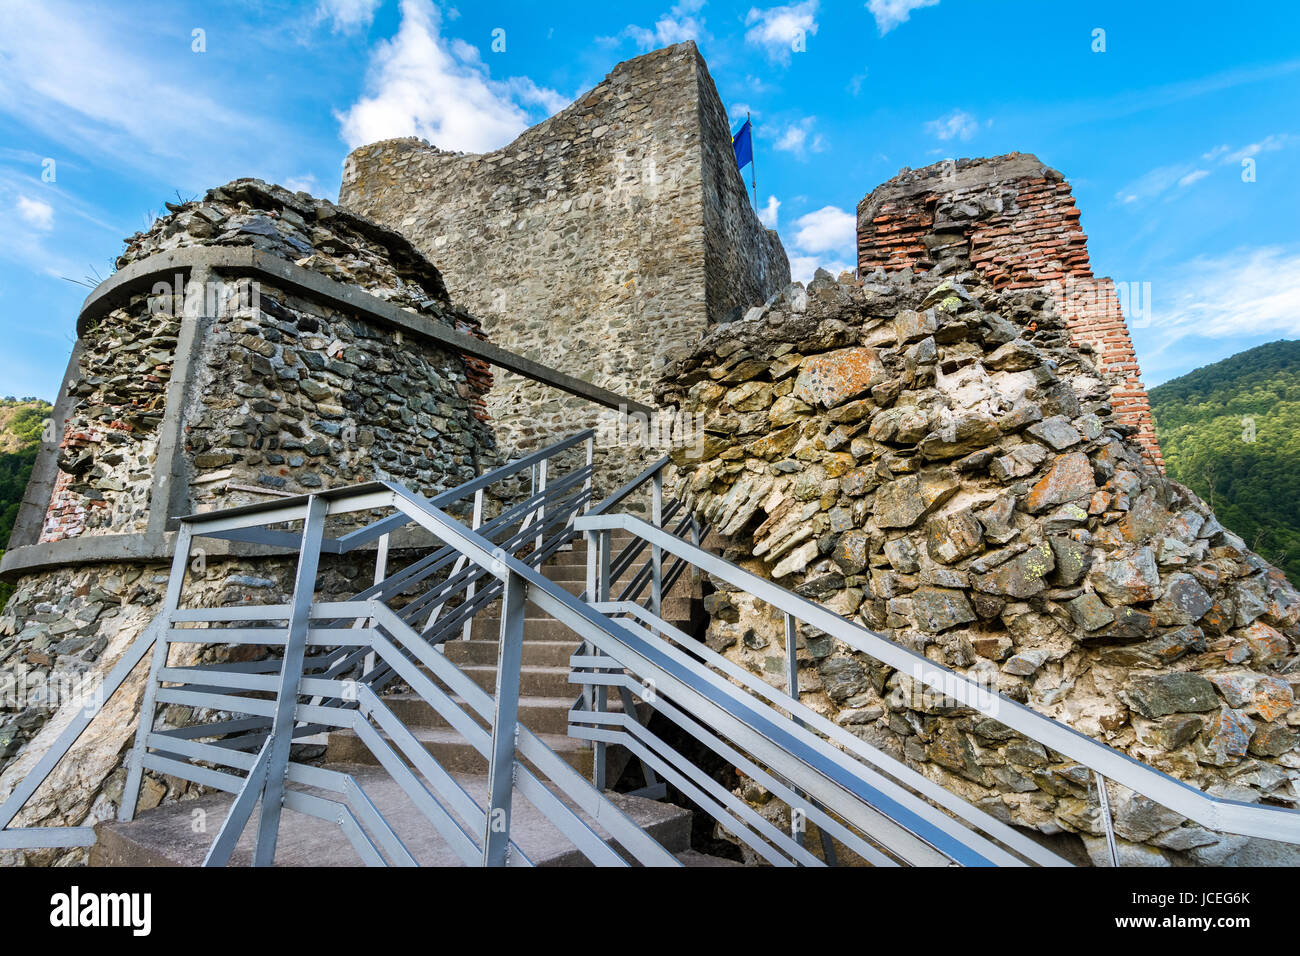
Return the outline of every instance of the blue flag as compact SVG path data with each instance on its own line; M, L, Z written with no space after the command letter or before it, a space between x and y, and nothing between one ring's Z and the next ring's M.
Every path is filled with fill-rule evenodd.
M733 145L738 169L742 169L753 161L752 129L750 121L747 120L733 138Z

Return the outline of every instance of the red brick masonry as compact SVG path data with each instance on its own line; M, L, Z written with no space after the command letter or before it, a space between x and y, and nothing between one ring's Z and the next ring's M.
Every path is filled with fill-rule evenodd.
M1078 209L1065 178L1030 154L1015 153L986 159L948 161L918 170L906 170L868 195L858 206L858 268L862 276L878 268L927 270L946 260L980 271L996 288L1050 288L1075 345L1090 344L1100 371L1109 379L1117 418L1137 428L1137 438L1158 466L1163 467L1147 395L1115 285L1111 279L1094 277Z

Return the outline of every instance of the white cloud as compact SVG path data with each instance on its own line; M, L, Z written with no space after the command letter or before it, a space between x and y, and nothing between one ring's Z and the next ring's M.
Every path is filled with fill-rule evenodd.
M52 228L54 217L53 207L48 202L19 195L17 202L17 213L27 223L38 230L46 231Z
M823 138L814 129L817 117L807 117L796 122L788 124L779 134L774 146L776 150L794 153L798 158L805 158L807 151L820 152L825 148Z
M792 280L802 282L806 285L814 276L817 269L822 268L836 278L843 271L853 272L857 268L854 264L836 259L829 260L815 256L795 255L790 257L791 274Z
M764 226L770 229L776 229L778 222L778 213L781 203L774 195L770 195L767 204L762 209L758 210L759 219Z
M1245 159L1286 148L1298 141L1300 137L1288 134L1276 134L1235 149L1227 144L1221 144L1201 154L1199 161L1175 163L1153 169L1127 184L1116 193L1116 197L1122 204L1132 204L1156 198L1176 187L1186 187L1208 176L1211 172L1203 167L1202 162L1215 163L1226 166L1238 166Z
M827 206L798 218L795 242L799 249L806 252L826 252L853 246L856 241L856 216L834 206Z
M943 117L925 123L925 129L942 141L947 141L955 138L968 142L978 129L978 121L971 115L963 110L957 109Z
M429 0L401 0L401 22L396 36L375 46L370 65L365 95L338 117L343 138L351 148L382 139L413 135L423 137L440 148L480 153L504 146L529 125L530 117L514 98L551 108L564 98L521 77L507 82L492 81L477 48L459 39L447 40L440 35L441 14Z
M295 192L300 191L315 195L318 185L316 178L313 174L308 173L302 176L288 178L281 184L287 189Z
M1269 247L1238 249L1218 258L1200 257L1188 263L1164 282L1152 283L1151 326L1165 330L1165 335L1221 338L1265 335L1300 336L1300 248ZM1161 291L1166 289L1173 290L1167 300Z
M806 49L808 34L816 35L818 28L816 20L818 0L804 0L804 2L764 9L750 8L744 20L748 28L744 37L748 43L763 48L772 60L788 64L795 49Z
M1222 161L1225 165L1230 164L1240 164L1243 159L1255 157L1261 153L1273 151L1284 148L1290 143L1295 141L1297 137L1286 134L1270 135L1263 140L1249 145L1235 151L1231 151L1224 155Z
M811 280L818 268L822 268L837 277L842 271L855 271L856 241L856 216L835 206L826 206L797 218L793 240L789 243L792 279L806 283Z
M620 39L631 39L641 50L651 50L688 41L701 41L707 39L704 18L696 16L705 4L705 0L681 0L649 27L630 24L616 37L603 38L605 42L616 42Z
M314 22L319 23L329 20L335 33L349 34L368 28L383 0L319 0L315 11Z
M95 8L50 0L37 4L0 4L0 111L71 157L92 148L96 165L143 170L150 178L212 182L238 165L247 174L264 172L266 155L287 138L284 131L257 115L229 105L251 102L228 91L211 92L212 74L203 70L203 58L190 52L188 42L167 48L150 19L97 14Z
M882 36L901 24L908 21L911 12L918 9L937 5L940 0L868 0L866 5L876 21L879 31Z
M507 81L509 88L519 103L540 106L548 116L563 110L573 102L572 98L551 89L538 86L530 77L513 77Z

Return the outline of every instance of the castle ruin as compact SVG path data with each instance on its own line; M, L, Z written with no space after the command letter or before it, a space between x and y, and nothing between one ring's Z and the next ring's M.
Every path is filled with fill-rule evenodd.
M480 319L489 338L502 347L640 401L650 402L654 370L667 347L729 320L789 284L789 262L777 236L759 223L734 160L727 114L695 43L682 43L621 63L597 87L501 149L480 156L446 152L415 139L389 140L357 149L346 160L340 204L402 232L440 268L453 299ZM499 440L510 449L527 449L596 422L590 405L508 373L501 375L486 399ZM617 472L630 475L643 457L628 448L628 464Z
M598 87L499 151L471 157L407 138L363 146L347 158L339 206L247 179L212 190L130 239L115 276L88 297L54 415L59 440L39 458L2 570L17 586L0 619L0 667L11 686L105 673L149 622L165 588L177 517L388 478L432 495L601 420L599 409L655 407L699 415L704 449L674 456L685 508L713 530L712 548L841 616L1211 794L1294 806L1300 721L1292 669L1300 636L1300 596L1187 490L1165 479L1145 393L1114 283L1094 277L1069 184L1028 153L906 170L858 206L858 276L793 284L781 242L757 220L734 164L726 113L694 43L620 63ZM790 677L818 714L996 817L1098 863L1105 847L1089 770L940 698L924 697L901 671L870 661L813 627L800 633L745 594L710 581L703 644L774 687ZM19 821L51 826L96 824L115 815L145 676L141 667ZM1215 835L1131 793L1117 807L1126 861L1217 864L1271 859L1268 847ZM293 560L234 540L201 555L186 599L205 608L292 597ZM0 799L13 790L73 713L39 690L0 714ZM322 563L321 600L354 596L379 575L376 548ZM605 480L624 479L661 451L604 443ZM144 781L142 809L192 795L202 788L155 773ZM756 813L776 814L782 806L750 781L736 790ZM428 551L428 535L393 542L407 557ZM34 852L27 862L80 862L80 855Z

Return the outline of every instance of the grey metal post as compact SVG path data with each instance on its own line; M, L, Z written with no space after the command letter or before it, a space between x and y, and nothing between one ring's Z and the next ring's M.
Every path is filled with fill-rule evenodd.
M598 559L596 594L597 601L606 602L610 600L611 586L610 578L611 570L611 553L612 533L608 530L602 530L599 534ZM593 784L599 790L604 791L607 787L607 745L602 742L595 742L593 748ZM607 710L608 687L601 685L594 688L594 698L593 711L599 713Z
M155 711L159 672L166 667L170 648L168 637L172 616L178 607L188 564L190 547L192 540L192 528L183 522L178 529L173 560L162 611L163 623L154 646L149 673L141 703L135 739L128 766L128 770L118 814L119 822L130 822L134 817L142 780L144 756L147 748L147 739L152 730Z
M787 684L789 694L794 702L798 702L800 694L798 681L797 643L798 635L798 621L787 611L784 616L786 651ZM823 829L819 828L824 859L828 866L837 866L837 859L832 839ZM804 839L804 832L799 830L792 833L793 839L802 847ZM804 726L803 721L792 713L791 717L797 725ZM802 790L795 786L794 792L802 797L806 796Z
M799 698L797 654L797 622L792 615L787 612L784 616L784 627L786 650L786 666L787 688L792 700L797 702ZM804 836L803 830L796 827L794 817L794 808L791 808L792 838L802 847ZM796 793L803 797L803 792L796 788ZM792 715L793 719L798 722L798 718Z
M592 604L598 600L598 534L593 531L584 532L586 544L586 581L585 592L587 601ZM594 710L595 693L593 685L585 683L581 686L584 709L590 713ZM585 656L589 656L595 653L594 644L584 641L582 649Z
M476 531L480 528L482 521L484 501L484 489L481 488L475 491L472 518L472 529ZM473 615L463 623L462 634L462 640L470 640L473 622ZM476 582L471 580L467 587L465 600L467 604L476 595ZM438 649L445 651L445 644L439 644ZM458 561L457 568L461 566Z
M662 549L660 545L652 544L652 594L653 610L656 617L662 617ZM652 479L652 523L657 528L662 527L662 470L655 472Z
M535 551L541 551L543 544L544 536L542 528L545 517L545 498L539 504L537 510L538 533L535 542ZM543 459L537 465L538 471L537 494L544 494L547 485L548 469L548 459Z
M486 811L483 864L487 866L505 866L509 849L512 800L516 765L515 757L518 729L518 711L527 582L516 574L510 573L505 583L502 604L494 716L489 764L489 799Z
M1112 866L1117 868L1120 866L1108 793L1106 787L1106 778L1098 771L1093 770L1099 796L1099 809L1101 816Z
M287 637L271 733L276 737L269 756L254 858L254 866L272 866L274 858L296 714L296 710L316 581L328 502L314 494L307 501Z
M584 482L584 491L587 496L582 509L583 514L587 514L592 506L592 496L594 472L593 466L594 462L594 434L585 441L586 465L589 470L588 475Z
M372 584L379 585L387 575L387 565L390 540L390 535L386 533L380 537L377 545L375 569ZM372 651L366 655L363 667L363 676L373 670L377 662L377 655ZM373 620L367 620L367 624L373 627ZM362 623L358 620L358 626Z

